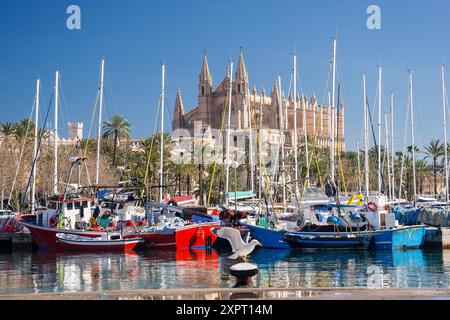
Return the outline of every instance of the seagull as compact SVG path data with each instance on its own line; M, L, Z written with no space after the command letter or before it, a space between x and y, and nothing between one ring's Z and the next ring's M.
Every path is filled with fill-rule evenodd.
M228 227L224 227L214 231L218 237L226 239L230 244L232 248L233 254L227 258L235 260L241 257L245 261L247 261L247 256L253 252L256 246L262 246L260 242L254 239L249 242L244 242L242 238L239 230L232 228Z

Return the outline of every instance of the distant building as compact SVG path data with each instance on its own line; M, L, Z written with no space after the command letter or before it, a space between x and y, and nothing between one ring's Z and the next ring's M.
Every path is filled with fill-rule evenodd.
M67 126L68 134L68 140L71 141L81 141L83 138L83 123L81 122L68 122Z
M138 139L123 139L119 141L119 147L123 149L128 148L132 151L135 152L141 152L145 151L144 149L144 145L145 139L141 139L137 138Z
M259 94L255 87L251 93L249 87L249 79L242 52L241 52L232 86L231 129L237 133L249 131L250 126L249 105L253 119L252 125L253 129L259 128L262 119L262 128L271 133L264 139L275 140L274 135L280 135L282 125L286 138L286 143L292 145L294 124L294 98L291 94L286 98L283 91L279 91L276 80L268 97L263 87ZM207 57L205 55L199 77L198 90L198 106L187 112L184 107L180 90L177 91L172 125L173 129L188 129L194 136L194 124L201 122L204 128L218 129L222 131L226 130L227 117L225 113L229 92L229 72L226 73L225 77L214 90L212 77L209 68ZM330 144L331 107L319 105L315 96L308 100L305 96L297 96L297 127L299 144L303 137L303 107L306 111L306 129L309 137L314 137L316 144L326 148ZM333 110L336 132L336 143L341 151L345 151L344 105L340 105L339 110Z
M80 142L83 138L83 123L81 122L68 122L67 125L67 130L68 134L67 138L62 137L60 133L58 135L58 144L61 145L75 145ZM53 143L54 141L54 130L50 129L48 133L48 136L47 141Z

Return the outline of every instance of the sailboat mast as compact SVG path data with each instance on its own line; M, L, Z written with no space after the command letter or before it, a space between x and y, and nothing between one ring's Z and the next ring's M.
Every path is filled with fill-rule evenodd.
M409 71L409 84L410 94L411 126L412 150L412 154L413 174L413 187L414 197L413 199L414 207L416 207L417 185L416 187L416 173L415 152L415 145L414 124L414 117L413 96L413 76L412 71Z
M378 193L379 197L381 195L382 187L382 177L381 179L382 173L381 175L382 170L381 159L381 116L382 118L381 109L382 87L382 70L381 66L378 66Z
M392 188L391 197L393 201L395 198L395 161L394 134L394 94L395 93L391 92L390 112L391 120L391 169L392 179L391 186Z
M443 64L441 68L442 86L442 94L443 110L444 132L444 150L445 172L445 202L448 203L449 199L449 181L448 160L448 155L447 146L448 142L447 135L447 106L446 95L445 72L445 68Z
M310 179L309 154L308 141L307 124L306 107L306 103L305 99L302 98L301 104L302 102L303 124L303 130L304 136L305 150L306 170L306 176L305 178L307 183L307 187L310 187Z
M369 145L368 116L367 94L366 93L366 74L363 74L363 94L364 116L364 129L365 151L365 162L364 166L365 176L365 182L366 196L368 199L369 195Z
M248 113L249 123L249 155L250 173L252 197L253 197L254 191L254 163L253 132L253 116L249 92L249 89L247 89L246 94L246 100Z
M161 130L160 137L160 186L159 199L162 204L163 199L163 195L164 173L164 111L165 89L165 64L162 64L162 75L161 96L161 122L160 126Z
M226 203L228 206L229 202L228 196L229 190L229 171L231 163L230 162L230 150L231 128L231 118L232 96L232 85L233 79L232 81L233 69L233 63L231 62L230 64L229 83L228 109L227 133L226 156L226 161L225 165L226 169Z
M98 187L99 183L100 160L100 148L101 142L102 120L103 99L104 85L104 75L105 59L101 59L101 68L100 87L99 108L98 124L97 141L97 146L96 167L96 184Z
M294 122L294 159L295 185L294 183L295 188L294 192L297 193L298 191L298 182L299 178L298 173L298 140L297 117L297 58L294 54L293 61L293 98L294 108L293 112Z
M283 121L284 118L283 113L283 101L281 85L281 76L278 76L278 81L279 99L280 119L281 147L281 153L282 169L283 199L283 206L286 207L286 185L285 164L285 139Z
M55 90L54 96L55 100L54 121L54 170L53 189L53 193L56 194L58 193L58 144L59 140L58 133L58 123L59 101L59 71L57 70L55 74L55 87L54 92Z
M362 192L361 174L361 168L360 153L360 148L359 139L357 142L357 152L358 152L357 156L357 160L358 178L358 189L360 195Z
M332 86L331 109L331 136L330 159L330 166L331 178L334 183L335 180L335 123L334 119L335 115L334 107L335 99L335 95L336 73L336 51L337 43L336 39L333 39L333 47L332 70Z
M390 174L390 157L389 150L390 152L389 137L389 129L388 116L386 112L385 115L385 135L386 143L385 141L386 146L385 149L385 153L387 161L387 175L386 175L388 179L388 187L389 193L386 193L386 194L392 201L392 195L391 197L392 191L391 193L392 189Z
M34 152L33 157L37 157L38 149L38 128L39 110L40 88L40 79L37 79L36 86L35 117L35 123L34 146ZM36 173L37 169L35 160L33 160L32 177L32 183L31 206L31 213L34 213L35 209L35 204L36 204L35 200L36 188ZM2 206L3 204L3 196L2 198Z
M262 106L263 106L262 96L261 95L260 102L260 109L259 128L259 199L262 199L262 189L263 181L262 162L262 147L263 141L262 130L263 110Z

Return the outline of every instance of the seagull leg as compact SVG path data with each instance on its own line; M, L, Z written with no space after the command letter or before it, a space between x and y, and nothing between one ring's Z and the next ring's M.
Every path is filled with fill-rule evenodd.
M247 256L243 256L242 258L245 263L247 263Z

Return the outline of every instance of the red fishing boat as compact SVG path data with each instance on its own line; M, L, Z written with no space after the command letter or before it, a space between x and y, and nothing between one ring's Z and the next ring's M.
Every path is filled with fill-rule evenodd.
M155 228L139 234L140 237L145 240L144 245L145 247L155 249L168 249L173 248L173 249L202 248L212 247L217 238L217 236L212 231L212 229L219 228L219 223L215 222L208 222L204 223L195 223L183 226L174 227L172 228L168 227L159 229Z
M57 241L56 234L60 233L91 238L95 238L100 237L106 233L105 231L74 230L57 228L46 227L27 223L22 223L30 232L32 238L40 250L47 251L61 251L62 249L61 245Z
M113 251L118 252L122 252L135 250L138 246L144 242L144 240L139 238L131 238L125 239L119 236L117 237L108 234L103 236L94 238L78 236L79 235L71 235L64 233L56 233L57 242L62 246L63 250L70 251L76 251L105 252L109 252Z
M76 197L65 199L64 196L55 196L49 199L48 208L37 212L35 224L29 223L22 221L23 225L29 230L32 238L40 250L62 250L61 246L56 240L56 234L62 233L92 238L98 237L107 233L103 231L90 230L90 221L92 214L92 208L95 198L87 197Z

